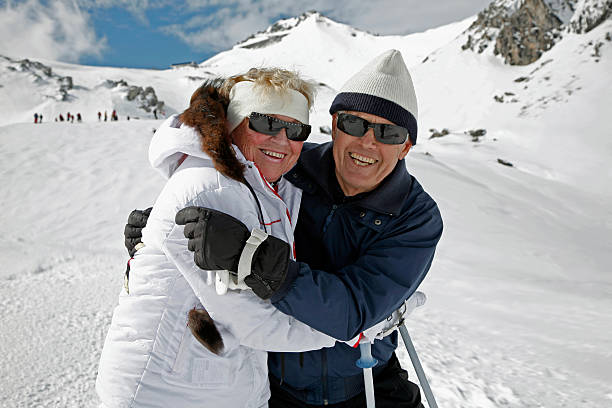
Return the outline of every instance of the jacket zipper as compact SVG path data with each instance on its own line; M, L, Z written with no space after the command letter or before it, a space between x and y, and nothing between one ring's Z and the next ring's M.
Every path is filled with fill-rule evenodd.
M323 405L327 405L329 404L328 397L328 390L327 377L328 373L327 360L326 350L322 348L321 352L322 354L321 358L322 366L322 383L323 401Z
M328 227L332 220L333 216L335 212L339 205L333 204L330 212L326 218L325 221L323 228L323 233L325 233Z

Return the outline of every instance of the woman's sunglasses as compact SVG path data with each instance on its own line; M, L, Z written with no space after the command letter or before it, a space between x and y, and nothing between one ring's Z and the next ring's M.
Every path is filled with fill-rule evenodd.
M311 126L299 123L295 123L284 121L274 117L256 112L252 112L249 116L249 128L256 132L268 135L277 135L282 129L286 129L286 135L289 140L303 142L307 139L311 131Z
M397 125L389 124L385 124L371 123L364 119L357 116L345 113L339 113L337 119L337 127L343 132L356 137L362 137L367 133L369 128L374 129L374 135L377 141L384 144L401 144L405 142L408 136L408 130L405 128Z

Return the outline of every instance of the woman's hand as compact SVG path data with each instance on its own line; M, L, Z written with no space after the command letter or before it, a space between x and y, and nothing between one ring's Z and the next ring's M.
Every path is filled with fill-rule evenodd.
M245 274L244 281L261 299L268 299L279 289L287 275L289 262L290 248L286 242L257 230L250 233L246 226L239 220L227 214L212 209L201 207L188 207L177 212L175 220L178 225L185 225L184 234L188 241L188 249L194 252L194 261L196 265L205 270L227 270L236 273L239 277Z

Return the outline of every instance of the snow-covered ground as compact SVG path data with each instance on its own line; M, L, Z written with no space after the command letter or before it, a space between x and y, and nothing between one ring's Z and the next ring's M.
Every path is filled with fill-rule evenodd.
M127 254L123 248L123 225L130 210L150 206L164 182L147 164L147 145L159 120L100 122L90 114L83 123L26 123L40 107L94 113L109 91L97 86L107 78L141 86L152 85L165 104L180 112L198 82L188 77L227 73L239 63L257 65L283 61L323 83L313 118L315 128L330 123L326 111L337 87L369 58L393 46L402 50L415 80L421 110L419 143L408 156L407 167L439 203L446 226L433 267L422 288L430 298L425 308L414 313L410 323L411 333L441 407L612 407L612 164L612 122L608 121L612 98L612 45L603 37L612 30L610 20L584 36L569 34L540 60L527 67L508 67L491 55L461 52L461 34L471 20L407 37L376 37L330 21L314 19L298 25L283 40L265 48L245 49L238 47L203 63L201 68L154 71L88 67L45 61L60 76L72 75L78 97L53 108L49 102L37 105L33 82L2 83L1 92L14 100L0 99L0 112L14 112L0 118L0 178L3 188L0 197L0 356L0 407L92 407L97 404L94 387L97 363L111 314L121 287ZM449 128L451 135L429 140L428 128ZM487 128L487 134L474 143L464 130ZM321 50L299 47L313 37L328 45ZM405 368L411 366L407 354L400 347L399 356ZM499 164L497 158L514 163L514 168ZM328 141L326 135L314 135L313 141ZM599 59L592 55L599 40ZM505 95L503 103L493 101L497 95Z

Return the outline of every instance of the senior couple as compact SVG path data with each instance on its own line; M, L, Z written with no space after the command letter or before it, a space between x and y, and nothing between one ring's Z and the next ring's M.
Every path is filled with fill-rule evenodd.
M403 159L417 139L417 101L410 75L398 50L389 50L370 62L347 81L332 103L332 143L302 146L310 132L308 118L313 99L313 85L291 72L278 69L254 69L221 82L205 84L193 94L188 110L167 120L154 135L149 152L150 163L169 179L150 212L134 212L126 229L126 243L137 248L102 351L96 386L103 407L116 407L366 407L363 374L355 363L360 355L357 344L365 338L373 341L372 354L379 362L373 371L377 407L422 407L418 387L409 381L394 352L398 344L397 332L382 336L398 317L394 312L411 297L429 270L442 230L442 219L434 201L407 171Z

